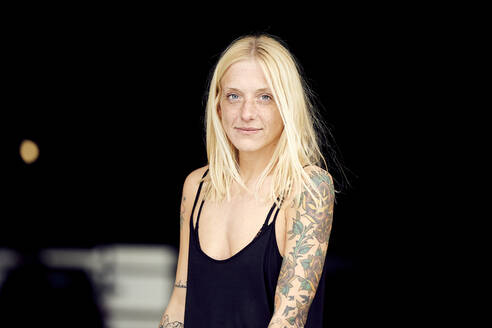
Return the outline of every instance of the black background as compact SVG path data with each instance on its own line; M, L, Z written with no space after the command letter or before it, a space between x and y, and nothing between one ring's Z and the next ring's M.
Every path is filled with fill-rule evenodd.
M421 273L429 270L422 254L427 233L415 220L427 216L418 208L424 197L412 193L422 187L417 175L420 163L414 158L424 150L417 147L430 121L421 119L420 113L427 112L427 119L435 116L424 103L435 77L433 32L422 30L424 17L415 17L402 8L395 8L390 15L387 8L318 8L312 7L289 15L266 8L244 8L240 6L200 14L200 8L107 8L24 8L17 10L4 22L2 128L4 148L2 152L4 204L1 214L0 246L16 249L54 247L89 247L112 243L167 244L177 248L179 243L179 204L184 178L193 170L206 164L203 121L206 85L209 74L221 51L234 39L245 34L264 31L283 39L303 67L305 76L325 108L323 115L333 134L352 185L338 195L328 255L343 264L339 271L334 270L328 304L334 321L349 323L361 320L378 323L402 324L427 311L428 300L415 301L416 287L422 287ZM19 143L27 137L40 146L40 157L33 165L24 164L18 154Z

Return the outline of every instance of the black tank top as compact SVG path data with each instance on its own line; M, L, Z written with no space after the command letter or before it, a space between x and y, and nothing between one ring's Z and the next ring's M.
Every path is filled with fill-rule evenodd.
M248 245L228 259L220 260L211 258L201 249L198 237L199 220L204 201L202 200L198 213L196 227L193 226L193 216L202 186L203 180L199 186L195 199L190 219L190 243L189 247L187 285L184 324L184 328L267 328L273 314L275 290L283 258L279 252L275 235L275 223L279 209L274 203L271 208L262 227L255 237ZM317 291L309 311L305 328L323 328L323 307L325 284L325 267L323 271ZM268 224L271 214L277 208L272 222Z

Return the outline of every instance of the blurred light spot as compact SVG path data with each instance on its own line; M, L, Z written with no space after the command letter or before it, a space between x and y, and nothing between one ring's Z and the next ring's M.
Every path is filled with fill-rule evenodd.
M20 146L20 153L21 157L25 163L30 164L37 160L37 159L39 155L39 149L37 145L37 144L30 140L23 140Z

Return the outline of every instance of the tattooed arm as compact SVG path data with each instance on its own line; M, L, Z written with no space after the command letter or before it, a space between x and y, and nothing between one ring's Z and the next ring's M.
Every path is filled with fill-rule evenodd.
M184 319L186 299L188 263L188 258L190 226L190 219L194 198L198 188L200 180L207 167L202 167L189 174L186 179L183 186L180 215L180 241L176 277L172 293L166 309L160 321L159 328L180 328L184 327Z
M169 304L166 309L160 321L159 328L184 328L184 311L185 307L184 303L180 303L176 301L176 298L171 297ZM187 286L179 284L175 284L175 288L183 288L185 291Z
M315 197L321 196L318 204L307 190L303 190L292 202L291 207L286 209L286 237L283 260L276 289L274 304L274 313L268 327L273 328L293 327L298 328L304 327L310 306L314 298L319 282L325 260L332 225L334 194L334 190L331 176L325 171L315 166L311 166L305 169L316 187L313 193Z
M159 328L183 328L184 326L182 322L177 321L169 322L169 317L166 313L163 317L159 326Z

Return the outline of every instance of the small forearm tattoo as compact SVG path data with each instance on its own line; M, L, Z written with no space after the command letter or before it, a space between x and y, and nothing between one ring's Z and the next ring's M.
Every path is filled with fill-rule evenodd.
M165 314L162 320L163 320L159 326L159 328L183 328L184 326L185 325L181 322L177 321L169 322L169 316L166 314Z
M184 204L186 200L186 198L187 197L183 196L181 204L180 215L180 231L181 231L183 227L184 219L185 208Z
M181 282L180 280L177 284L176 282L174 286L180 288L186 288L188 287L184 284L181 284Z

